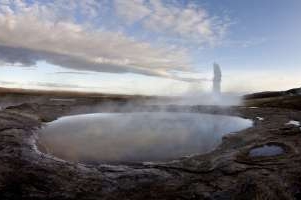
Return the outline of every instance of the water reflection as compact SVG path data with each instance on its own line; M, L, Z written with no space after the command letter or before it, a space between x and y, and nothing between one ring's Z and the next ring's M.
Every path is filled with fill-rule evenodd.
M284 153L284 149L282 147L275 145L263 145L265 146L258 147L251 150L249 154L252 157L258 157L275 156L280 155Z
M66 160L97 163L104 162L109 162L113 163L118 162L153 161L172 159L182 156L197 153L205 153L215 148L221 141L222 136L228 133L238 131L252 126L252 121L236 117L203 114L181 113L165 113L104 113L80 115L64 117L48 124L41 132L40 141L49 153Z

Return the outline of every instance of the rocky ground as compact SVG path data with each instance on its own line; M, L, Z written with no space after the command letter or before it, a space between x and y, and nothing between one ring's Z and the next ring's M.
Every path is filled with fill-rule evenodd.
M173 200L178 199L205 199L210 200L239 199L301 199L301 131L299 126L285 124L292 120L301 121L301 111L280 108L230 107L226 108L202 106L187 107L169 106L163 109L174 112L181 111L233 115L255 120L253 127L235 134L230 134L224 137L222 143L216 150L204 155L198 155L164 163L144 163L127 166L123 165L102 165L96 166L67 162L42 153L37 150L37 139L38 130L42 123L51 121L63 115L92 112L93 108L84 104L79 104L72 102L43 102L39 101L9 107L0 111L0 199L62 199L110 199L114 200L127 199L136 200L156 199L160 200L167 199ZM283 155L265 157L249 157L249 151L254 148L266 144L280 145L285 151ZM162 108L158 106L114 107L109 108L100 104L96 106L98 112L135 111L155 111Z

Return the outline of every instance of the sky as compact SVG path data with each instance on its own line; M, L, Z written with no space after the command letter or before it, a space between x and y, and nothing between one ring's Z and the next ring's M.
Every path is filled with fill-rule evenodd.
M0 0L0 87L9 87L39 89L87 91L124 94L165 95L176 95L211 91L212 81L212 66L215 61L221 66L223 74L222 87L223 92L245 93L269 90L283 90L301 86L301 0L174 0L27 0Z

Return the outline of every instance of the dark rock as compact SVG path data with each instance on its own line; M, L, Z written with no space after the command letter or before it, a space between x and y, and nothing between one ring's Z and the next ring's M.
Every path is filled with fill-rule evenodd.
M275 108L268 108L250 109L242 107L221 108L204 106L186 107L178 107L174 106L168 109L175 111L188 111L234 115L253 119L257 116L263 116L265 120L253 127L235 134L224 137L221 145L216 149L208 154L179 159L173 162L127 165L86 165L59 160L49 155L40 153L36 149L36 129L41 126L43 121L50 121L67 114L80 112L75 105L52 105L33 103L10 107L0 113L0 199L107 199L129 199L133 200L150 199L206 199L210 200L235 199L299 199L300 195L301 175L300 167L301 163L301 138L296 127L284 127L284 123L291 120L291 116L301 117L301 112ZM285 148L286 153L280 156L274 156L265 158L255 159L248 156L249 150L259 145L271 143L281 145ZM137 110L150 110L155 111L154 107L136 107ZM89 112L88 107L85 111L81 105L81 112Z

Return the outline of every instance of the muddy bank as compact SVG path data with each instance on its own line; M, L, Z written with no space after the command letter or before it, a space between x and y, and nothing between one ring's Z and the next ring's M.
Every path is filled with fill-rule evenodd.
M179 111L234 115L255 120L254 127L237 133L225 136L221 145L214 151L204 155L198 155L164 163L141 163L133 165L100 165L96 166L67 162L42 153L37 151L36 140L37 129L45 122L51 121L61 116L69 114L88 113L93 110L87 106L71 104L46 104L30 103L8 108L0 112L0 199L140 199L290 199L300 199L301 193L301 145L301 128L294 125L285 125L291 120L301 121L301 112L291 110L272 108L257 108L237 107L225 108L196 106L188 107L168 106L165 110L174 112ZM275 156L257 157L248 156L251 149L271 144L278 145L283 149L283 153ZM117 108L109 111L116 112L137 111L155 111L162 108L155 106L138 106L134 108ZM105 107L99 106L98 111L108 111Z

